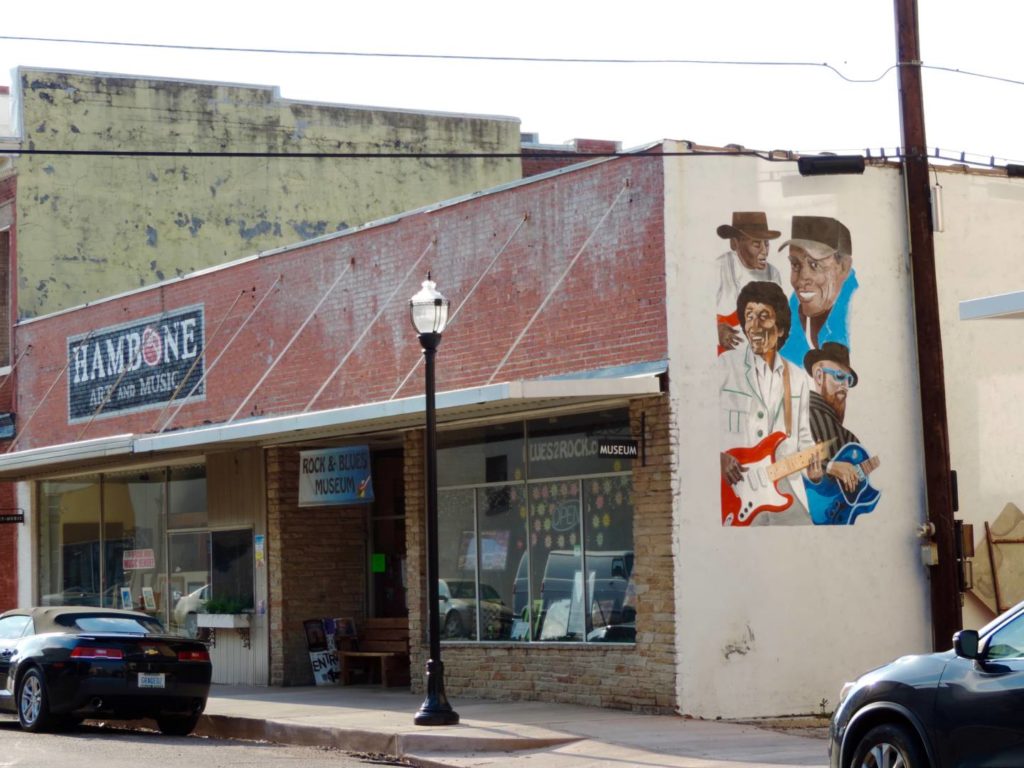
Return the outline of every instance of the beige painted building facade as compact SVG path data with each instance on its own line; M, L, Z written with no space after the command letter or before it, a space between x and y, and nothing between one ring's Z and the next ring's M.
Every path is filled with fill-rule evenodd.
M19 68L12 81L13 117L10 129L25 151L78 151L76 155L22 154L14 162L17 179L17 316L23 318L46 314L263 251L358 226L370 221L521 178L519 119L297 102L282 98L275 87ZM443 156L430 159L370 158L339 155L424 154ZM505 157L450 159L446 153L497 154Z

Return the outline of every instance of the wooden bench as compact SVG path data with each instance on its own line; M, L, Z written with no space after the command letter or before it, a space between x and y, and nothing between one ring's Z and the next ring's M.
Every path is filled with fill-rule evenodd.
M385 687L409 684L409 634L407 618L372 618L366 619L356 638L350 641L351 648L346 648L340 643L338 653L342 685L350 685L355 667L365 668L369 682L375 667L379 668L381 685Z

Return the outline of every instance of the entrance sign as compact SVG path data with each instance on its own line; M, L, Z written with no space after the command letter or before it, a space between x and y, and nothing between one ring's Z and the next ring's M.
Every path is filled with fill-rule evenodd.
M197 401L205 398L205 383L201 383L204 372L204 309L201 304L127 323L100 329L67 338L68 382L68 418L70 423L90 419L95 414L112 415L160 407L172 399Z
M300 452L299 507L368 503L374 501L369 449L366 445Z

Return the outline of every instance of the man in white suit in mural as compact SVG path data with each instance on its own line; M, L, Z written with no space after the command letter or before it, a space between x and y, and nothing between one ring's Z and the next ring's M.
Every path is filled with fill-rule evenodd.
M778 352L789 334L791 321L789 304L781 287L773 282L755 281L744 286L738 296L736 309L747 344L719 355L722 450L720 455L723 493L723 525L747 525L810 524L801 472L816 483L822 477L821 452L816 450L809 417L811 381L804 369L783 358Z

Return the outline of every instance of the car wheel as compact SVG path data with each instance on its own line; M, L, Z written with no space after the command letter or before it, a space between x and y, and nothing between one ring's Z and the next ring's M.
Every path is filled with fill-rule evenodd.
M200 716L199 712L194 714L185 716L171 715L157 717L157 723L158 727L162 734L170 736L187 736L194 730L198 722Z
M35 668L27 670L22 679L17 696L18 706L19 723L24 730L35 732L45 731L49 726L51 721L48 698L42 672Z
M186 617L185 622L185 631L187 636L192 639L196 639L199 634L199 630L196 613L192 612L189 612Z
M851 768L925 768L926 764L917 741L904 726L888 724L875 727L866 733L858 744L854 756Z
M463 636L463 630L462 621L458 613L452 610L446 617L444 627L443 636L449 638L458 638Z

